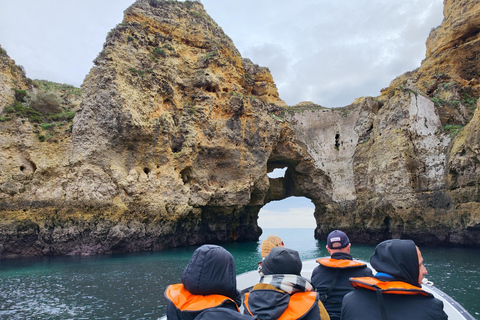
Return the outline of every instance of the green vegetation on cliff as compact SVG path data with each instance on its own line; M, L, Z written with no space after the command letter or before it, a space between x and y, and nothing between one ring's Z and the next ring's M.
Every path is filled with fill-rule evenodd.
M33 131L38 134L39 141L44 141L54 136L61 133L58 129L63 128L64 133L71 133L71 125L66 128L67 123L72 122L75 115L75 107L71 102L70 96L74 96L79 99L81 95L81 90L73 86L65 84L60 84L48 81L40 80L33 81L33 89L25 90L13 89L15 98L13 104L5 108L0 116L0 121L4 122L16 119L22 119L22 121L29 121L37 129Z

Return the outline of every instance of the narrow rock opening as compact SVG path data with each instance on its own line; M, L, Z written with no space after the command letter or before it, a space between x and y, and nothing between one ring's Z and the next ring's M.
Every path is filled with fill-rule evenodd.
M171 148L173 153L178 153L182 151L183 144L184 142L184 138L182 134L178 133L177 135L171 137Z
M208 86L204 89L208 92L214 93L216 92L216 88L213 86Z
M338 132L335 136L335 149L337 149L338 150L340 146L340 135Z
M384 224L387 228L387 230L390 226L390 224L391 218L389 216L386 216L384 220Z
M287 167L283 167L285 168L276 168L272 170L274 171L267 173L267 174L269 178L273 179L277 178L281 178L285 177L285 173L287 169Z
M259 213L258 224L263 230L263 234L269 235L271 231L267 229L288 228L299 228L312 229L311 236L314 236L313 230L316 226L316 221L314 217L315 206L310 199L303 197L291 197L278 201L271 201L260 209ZM281 238L282 238L282 234L275 234Z
M150 169L146 167L143 169L144 173L148 175L150 173Z
M20 166L20 171L24 172L23 171L25 170L25 166L21 165L23 166Z
M186 184L191 180L192 169L191 167L187 167L180 172L183 183Z

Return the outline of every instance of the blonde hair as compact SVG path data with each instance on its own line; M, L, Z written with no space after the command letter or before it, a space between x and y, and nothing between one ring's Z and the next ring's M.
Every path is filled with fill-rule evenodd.
M262 242L261 249L261 253L262 257L266 257L273 247L277 247L282 244L282 239L281 241L280 237L274 235L270 235L269 237Z

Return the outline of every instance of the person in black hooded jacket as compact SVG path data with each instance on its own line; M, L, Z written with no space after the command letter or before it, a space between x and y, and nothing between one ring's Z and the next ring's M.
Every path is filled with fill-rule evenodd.
M330 320L329 316L323 305L319 300L318 294L308 280L301 276L302 262L297 251L281 247L273 247L263 261L262 266L262 276L259 283L255 285L251 291L245 295L244 306L244 313L258 318L262 320L274 320L278 319L293 320L297 319L308 320Z
M348 294L344 297L341 314L341 320L373 319L390 320L404 319L413 320L443 320L448 318L443 309L443 302L435 298L429 293L421 289L422 280L427 271L423 264L423 259L420 251L413 241L394 239L381 242L376 248L370 260L370 264L377 272L374 277L368 277L350 278L351 283L357 290Z
M187 266L184 270L181 279L183 283L171 285L165 290L165 295L168 300L167 307L167 320L192 320L203 311L209 308L228 308L238 312L241 305L241 297L236 284L236 273L234 260L232 256L228 251L221 247L216 245L203 245L194 252Z

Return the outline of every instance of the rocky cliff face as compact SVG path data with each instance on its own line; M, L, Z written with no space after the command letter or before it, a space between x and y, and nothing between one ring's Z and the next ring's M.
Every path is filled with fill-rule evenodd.
M376 99L361 99L349 107L332 110L330 118L338 118L322 126L322 131L315 129L318 135L314 144L326 146L330 150L318 152L313 144L308 150L325 165L333 182L334 200L343 208L333 215L317 215L317 237L324 238L329 230L338 227L347 231L358 241L373 242L392 237L411 238L419 243L434 244L478 244L480 237L480 208L478 188L479 179L478 120L479 72L480 28L480 6L477 1L444 1L444 20L442 25L432 31L427 42L427 56L420 68L396 78ZM306 127L299 126L295 129L300 132L309 132L311 124ZM310 115L301 120L312 119L315 115Z
M11 105L14 101L15 98L13 89L25 89L29 86L28 82L29 82L25 75L25 73L23 69L15 64L15 61L11 60L4 49L0 45L0 113L2 113L5 106Z
M445 2L445 22L431 34L427 44L428 56L419 69L398 77L378 98L361 98L345 108L327 109L307 102L290 108L280 99L269 71L241 57L231 41L206 13L200 3L139 0L126 10L123 22L110 32L103 49L83 85L80 106L63 91L63 102L77 112L71 129L41 139L47 126L26 118L11 89L25 89L8 70L17 70L3 50L0 81L0 109L16 103L17 117L2 118L0 134L0 257L28 255L89 254L161 249L167 247L213 242L257 240L261 232L257 224L258 212L267 202L293 196L306 196L315 204L316 236L322 238L333 228L343 228L356 241L373 242L392 237L409 237L421 244L480 244L479 155L479 117L475 103L479 94L476 73L479 69L475 53L478 47L475 29L479 8L474 1ZM285 178L270 179L266 173L287 166Z
M297 139L305 143L309 154L314 160L315 168L326 172L332 184L332 199L335 205L327 204L330 210L326 212L316 199L304 193L293 193L311 198L316 205L315 217L317 222L316 237L324 239L331 229L342 228L357 241L374 243L389 238L410 238L421 244L455 244L478 245L480 237L480 208L478 188L479 175L478 164L480 159L478 151L478 115L477 100L479 93L478 71L480 66L478 59L480 25L478 21L480 7L476 1L445 1L444 22L432 32L427 42L427 56L420 68L396 78L377 98L359 98L353 105L336 109L324 109L307 102L296 106L288 118L294 129Z
M125 11L125 19L108 36L104 48L82 87L82 102L77 110L70 141L64 144L32 142L39 149L54 148L56 153L44 150L37 155L23 145L16 153L18 160L2 170L11 173L26 157L36 164L31 176L33 181L13 194L3 193L1 234L3 246L0 251L4 256L31 254L86 254L160 249L165 247L210 242L257 239L261 232L256 223L258 212L267 199L279 197L269 190L270 182L266 171L285 164L304 167L298 177L326 187L315 192L315 197L329 202L331 190L328 177L321 171L313 168L313 160L296 140L290 127L272 114L286 105L279 97L269 71L241 57L230 40L197 2L146 1L140 0ZM4 153L11 148L3 144ZM5 176L4 185L12 180Z

